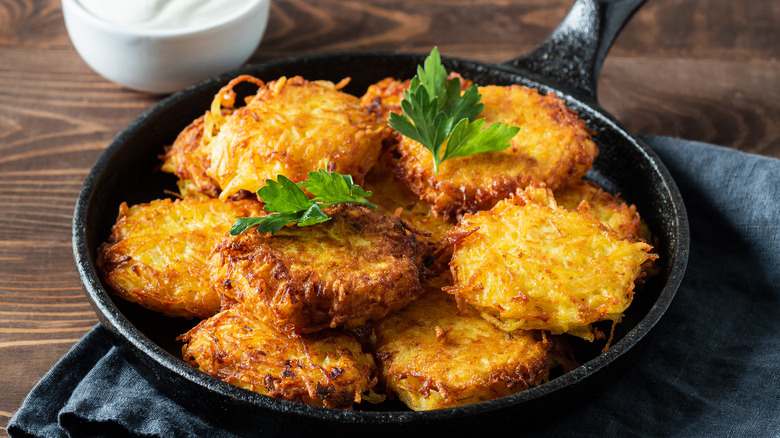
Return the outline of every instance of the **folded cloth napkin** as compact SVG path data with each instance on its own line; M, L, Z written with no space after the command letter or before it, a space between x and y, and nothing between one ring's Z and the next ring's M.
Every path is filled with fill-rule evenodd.
M554 421L530 431L518 424L518 431L526 430L537 436L721 436L780 436L780 161L711 145L661 137L642 137L658 153L679 185L688 211L691 233L691 253L685 278L670 308L648 337L637 361L596 397L575 410L564 413ZM178 436L223 437L242 436L239 417L217 424L197 416L157 392L120 354L107 330L99 326L86 335L34 388L6 428L11 437L32 436L52 437L71 436Z

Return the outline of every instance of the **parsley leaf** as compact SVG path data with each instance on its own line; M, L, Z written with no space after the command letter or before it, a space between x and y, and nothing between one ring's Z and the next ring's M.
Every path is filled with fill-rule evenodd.
M422 66L418 66L416 77L411 80L409 90L404 91L405 97L401 103L403 114L390 113L389 125L403 135L420 143L433 154L434 174L438 174L440 164L447 159L491 151L499 151L509 148L510 140L519 132L519 128L500 123L494 123L483 130L484 119L475 120L484 109L477 85L472 85L461 95L460 81L456 78L447 80L447 72L442 64L438 49L434 47Z
M282 175L277 175L277 182L270 179L266 180L266 185L258 190L257 194L265 203L264 210L272 214L262 217L237 217L230 231L231 236L240 235L253 226L257 226L259 232L269 232L273 235L289 223L296 223L300 226L308 226L327 221L331 219L322 209L327 206L346 203L357 203L374 209L378 207L364 198L372 195L371 191L366 191L354 183L351 175L333 174L319 168L319 172L308 172L308 180L297 184ZM316 196L310 200L303 189Z
M277 182L270 179L266 179L266 185L260 188L257 192L258 196L263 200L265 204L264 209L269 212L285 213L294 212L307 209L311 202L308 196L290 179L282 175L277 175Z
M520 129L504 124L494 123L483 130L485 119L479 119L469 124L466 119L462 119L456 125L452 131L447 142L447 146L442 157L442 161L450 158L459 157L490 151L498 151L506 149L509 145L508 140L512 138Z
M356 203L368 206L374 210L378 207L364 198L371 196L372 193L366 191L354 183L351 175L344 175L336 173L329 173L319 168L319 172L312 172L308 174L308 181L298 182L298 186L308 191L316 197L311 200L313 202L321 202L323 206L327 206L344 203Z
M259 232L269 232L273 235L286 225L297 221L302 216L297 213L277 213L262 217L236 217L236 220L231 228L230 233L232 236L240 235L253 226L257 226Z

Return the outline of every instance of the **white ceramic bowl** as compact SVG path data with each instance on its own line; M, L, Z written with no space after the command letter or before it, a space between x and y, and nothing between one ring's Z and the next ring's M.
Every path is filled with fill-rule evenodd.
M209 77L240 67L255 51L267 26L270 0L247 0L246 5L234 13L207 25L173 30L141 29L116 24L97 17L84 8L77 0L62 0L62 8L67 30L76 50L90 67L108 80L135 90L156 93L167 93L179 90Z

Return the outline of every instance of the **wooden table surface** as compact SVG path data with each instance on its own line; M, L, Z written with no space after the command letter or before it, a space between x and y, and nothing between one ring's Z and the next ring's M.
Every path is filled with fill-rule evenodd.
M88 171L102 150L123 127L162 98L127 90L100 78L81 60L68 38L58 0L0 0L0 427L2 431L33 385L98 321L82 291L71 251L71 218L77 194ZM634 132L673 136L703 141L758 154L780 158L780 2L761 0L649 0L636 14L616 41L602 70L599 86L599 102ZM445 55L498 63L526 52L544 39L568 12L573 0L273 0L269 25L265 38L250 62L311 53L356 50L396 50L424 53L436 44Z

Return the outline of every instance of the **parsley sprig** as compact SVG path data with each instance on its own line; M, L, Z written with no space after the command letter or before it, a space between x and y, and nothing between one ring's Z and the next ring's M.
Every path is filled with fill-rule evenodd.
M331 173L319 168L318 172L308 172L308 180L296 184L288 178L282 175L277 175L277 182L267 178L266 185L259 189L257 193L264 203L264 210L272 214L262 217L238 217L230 231L232 236L240 235L253 226L257 226L259 232L269 232L273 235L286 225L292 223L296 223L300 226L308 226L327 221L332 219L321 209L328 206L347 203L354 203L364 205L373 209L378 208L366 199L373 193L366 191L354 183L351 175L343 175L335 172ZM311 200L304 191L304 189L314 196Z
M472 85L462 95L459 78L447 79L447 71L442 64L438 49L434 47L422 66L418 66L416 77L412 79L409 89L405 91L405 97L401 104L404 114L390 113L389 125L403 135L419 142L433 154L434 174L438 174L441 162L451 158L466 156L484 152L506 150L510 145L510 140L519 132L519 128L500 123L493 123L483 130L485 119L476 119L484 108L476 85Z

